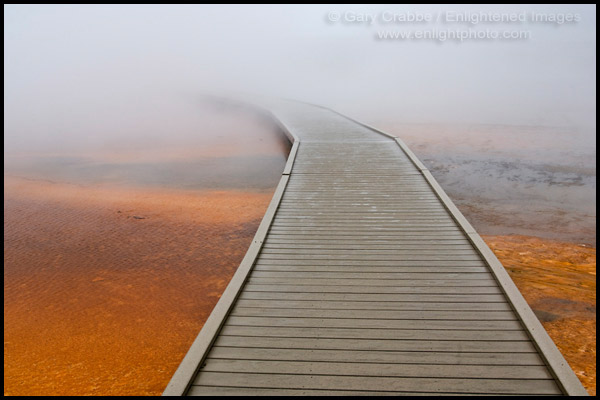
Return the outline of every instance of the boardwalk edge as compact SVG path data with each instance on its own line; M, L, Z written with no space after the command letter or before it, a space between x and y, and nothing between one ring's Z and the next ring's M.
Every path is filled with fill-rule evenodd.
M201 368L208 353L214 341L217 337L224 323L243 287L254 265L286 188L300 142L298 138L270 111L258 106L253 107L272 118L290 141L292 146L283 172L270 203L251 243L244 257L234 275L196 338L163 392L162 396L182 396L186 394L194 379Z

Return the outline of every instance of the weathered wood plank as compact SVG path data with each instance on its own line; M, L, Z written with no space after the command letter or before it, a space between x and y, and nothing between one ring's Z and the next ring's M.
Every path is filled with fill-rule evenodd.
M487 269L483 266L475 267L438 267L440 266L428 267L423 266L415 267L404 267L366 266L351 266L347 265L339 266L327 266L311 265L307 266L281 265L270 265L256 264L254 270L255 272L262 271L289 272L314 272L331 273L335 272L360 274L379 273L430 273L434 274L441 273L489 273Z
M397 224L413 226L414 225L420 226L422 224L455 223L446 216L435 217L431 215L429 218L416 215L407 214L401 218L392 218L380 220L364 219L357 218L350 221L342 221L334 219L330 219L302 217L286 217L276 218L273 223L273 226L315 226L315 227L332 225L342 227L351 227L355 226L364 227L369 227L375 225L393 225Z
M336 233L335 236L327 232L318 233L310 232L297 232L291 231L289 232L270 232L269 238L300 239L310 239L317 238L325 241L334 241L348 239L360 241L371 240L386 240L390 241L415 240L440 240L444 239L449 240L459 240L465 237L463 233L459 232L444 232L446 233L432 231L428 232L367 232L363 231L359 232L354 232L350 231L342 233Z
M441 353L429 352L376 351L371 352L346 350L320 350L298 349L280 349L237 347L225 347L215 346L210 358L229 359L294 361L300 360L326 362L345 362L393 364L427 364L450 365L478 365L482 366L493 365L502 365L515 366L519 365L540 366L545 365L537 353L485 353L463 352L445 352Z
M260 253L260 261L275 261L279 260L290 261L300 260L305 261L312 261L323 260L327 261L334 260L339 262L352 261L360 261L367 264L371 261L388 261L392 262L399 261L407 262L414 261L429 261L433 262L438 261L476 262L481 260L475 256L458 254L448 255L416 254L399 255L373 254L362 255L358 254L333 255L321 254L300 254L296 255L280 254L272 254Z
M229 315L236 316L274 317L293 318L330 318L363 319L363 320L374 319L415 320L423 320L482 321L499 320L506 321L515 320L516 318L513 312L488 310L484 311L457 311L421 310L417 311L411 310L406 311L388 310L358 310L302 309L262 308L247 308L236 305Z
M238 386L274 388L290 388L303 389L307 388L320 389L355 390L379 390L383 387L393 391L415 391L463 393L481 393L479 392L502 394L554 394L561 393L553 380L501 379L456 379L377 377L324 376L318 375L267 374L231 373L211 372L201 373L196 383L201 385Z
M464 272L458 273L430 272L432 273L403 273L399 272L385 273L375 273L365 272L361 273L343 272L320 272L272 271L256 270L252 275L253 278L288 278L299 279L303 278L324 279L360 279L361 281L365 279L406 280L414 281L418 284L420 280L459 280L482 279L487 280L493 278L489 272L476 273L478 272L468 273Z
M356 294L338 293L309 293L263 292L243 291L240 295L240 299L286 300L293 301L319 301L334 302L332 301L347 302L351 301L358 302L373 302L382 303L399 301L404 302L415 302L419 303L434 302L462 302L471 303L494 302L504 302L506 299L503 294L464 294L466 293L440 295L432 294L362 294L358 297Z
M302 237L296 236L295 240L292 235L280 235L276 237L272 236L265 242L264 249L268 249L317 250L344 250L348 249L363 250L397 250L401 251L418 250L470 250L468 247L464 249L463 239L451 240L423 239L422 241L412 238L392 238L390 241L385 238L374 238L361 240L357 240L353 238L338 239L315 237Z
M318 238L302 237L291 238L287 235L280 236L270 235L264 244L269 245L269 244L278 245L284 243L301 246L311 247L313 245L328 247L329 246L345 246L352 245L368 247L368 246L397 247L401 248L417 246L418 249L421 246L443 246L464 245L466 239L462 238L453 239L451 238L429 239L417 238L396 238L392 241L381 238L365 238L358 240L351 238L341 239L343 238L333 238L329 237L324 240Z
M553 378L544 366L488 366L484 369L480 366L464 365L408 364L351 363L315 362L272 361L258 360L241 360L209 359L202 371L274 374L317 375L392 377L439 378L464 378L515 379L537 379L548 380Z
M289 259L271 259L261 258L257 261L257 265L308 265L312 266L316 265L329 266L363 266L367 267L372 266L407 266L411 267L420 266L435 266L442 267L446 266L450 267L457 266L471 266L478 267L486 265L481 261L439 260L345 260L327 259L311 260Z
M477 253L472 249L464 248L466 249L412 249L353 249L334 250L332 249L312 249L308 250L302 249L291 249L280 247L278 248L266 247L262 249L261 254L285 254L290 256L310 254L313 255L325 255L329 256L346 255L405 255L409 256L416 255L435 255L439 256L462 255L471 255L477 257Z
M317 285L324 286L355 286L386 287L392 287L396 288L403 287L459 287L463 288L468 287L497 287L496 282L492 279L449 279L445 280L425 279L410 281L399 279L346 279L342 278L330 279L325 278L321 279L297 278L267 278L251 276L249 280L250 283L260 285L278 285L313 286Z
M537 351L529 341L443 341L407 340L362 339L364 340L350 339L302 338L252 337L219 336L215 343L216 346L229 347L249 347L295 349L313 349L344 350L351 349L357 351L418 351L441 352L483 352L492 353L496 352L517 353L529 353Z
M473 341L527 341L529 336L522 330L491 331L487 330L444 330L422 329L386 329L352 328L298 327L284 327L242 326L226 324L221 333L224 336L284 337L295 338L325 338L334 339L338 338L353 339L380 339L411 340L450 340Z
M328 390L302 389L284 389L270 388L266 389L260 388L236 387L208 386L200 385L196 385L189 388L188 395L193 396L398 396L399 392L367 391ZM402 392L403 395L420 396L428 396L433 393L420 393ZM460 394L463 396L481 396L481 394ZM450 396L455 394L437 394L435 395Z
M353 293L357 295L367 293L392 294L405 294L425 293L428 294L475 294L479 293L486 294L495 294L503 292L496 286L472 287L423 286L409 286L403 287L385 286L381 286L325 285L296 285L272 284L268 285L262 284L248 283L244 289L248 291L271 292L279 292L316 293Z
M441 330L445 329L462 330L522 330L522 325L516 320L509 321L503 320L482 320L465 322L464 320L429 320L409 319L405 320L391 319L383 319L329 318L315 318L297 317L289 318L277 316L273 317L261 316L239 316L231 315L228 320L228 323L234 325L257 326L311 327L352 328L391 329L426 329Z
M424 216L429 215L433 217L438 216L449 216L448 212L435 201L420 202L412 204L408 202L401 202L395 197L386 196L379 198L369 199L362 196L356 198L345 196L343 198L335 199L329 199L317 198L309 199L305 197L299 197L295 198L285 197L282 201L282 208L288 211L300 208L304 208L308 210L315 208L322 207L339 206L348 208L352 208L356 206L375 205L388 205L392 202L395 211L407 216L415 215L416 216L420 215ZM277 216L283 218L283 214Z
M430 311L438 310L453 311L510 311L511 309L508 303L504 302L473 303L463 302L454 303L448 302L441 303L429 302L424 304L417 302L360 302L352 301L344 302L308 301L278 300L254 300L238 299L237 306L247 308L278 308L294 310L297 309L316 309L339 310L386 310L405 311L409 310Z
M326 238L296 237L296 239L290 238L288 235L278 236L271 235L264 243L265 248L309 249L325 249L342 250L350 248L355 249L375 250L379 249L390 250L396 249L401 250L416 250L420 249L429 250L444 250L456 248L459 249L465 246L464 239L446 240L431 239L397 238L390 240L383 238L375 238L359 240L351 238L340 239Z
M409 221L397 222L384 221L374 222L364 221L366 222L339 223L317 222L311 222L306 221L294 223L280 222L271 224L272 229L309 229L315 231L324 230L328 231L346 229L372 229L377 230L381 229L390 230L405 230L408 228L417 230L421 228L443 228L439 230L448 230L447 227L456 227L456 225L450 221L443 222L429 221L413 222Z

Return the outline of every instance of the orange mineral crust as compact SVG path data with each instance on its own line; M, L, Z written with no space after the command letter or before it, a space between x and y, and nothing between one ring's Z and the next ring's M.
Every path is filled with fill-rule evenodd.
M596 395L596 249L587 246L517 235L487 236L483 237L507 270L526 300L532 308L559 349L590 394Z
M243 257L272 196L272 192L158 190L61 184L4 177L4 395L157 395L161 393L208 316Z

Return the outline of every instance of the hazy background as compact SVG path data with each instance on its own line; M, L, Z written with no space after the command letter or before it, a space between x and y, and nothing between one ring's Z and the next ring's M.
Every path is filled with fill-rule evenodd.
M329 105L364 119L400 121L404 123L472 123L565 126L579 148L595 150L596 6L390 6L333 5L329 6L89 6L29 6L9 5L4 7L4 151L63 150L67 146L99 147L115 141L157 140L174 135L196 134L202 121L194 112L194 101L199 92L224 90L289 97ZM520 11L579 13L582 21L572 24L522 24L509 27L531 30L531 39L520 41L471 41L462 43L426 41L375 41L376 27L327 22L327 15L331 10L378 13L384 11L438 12L443 11L499 12ZM423 28L447 28L442 24L428 24Z
M263 188L260 178L283 163L286 151L263 135L274 129L266 120L248 125L248 120L207 105L203 94L286 97L327 105L402 137L423 161L476 228L486 234L517 233L590 244L596 243L596 7L591 5L445 6L368 6L346 5L316 6L69 6L5 6L4 109L5 175L70 182L138 184L192 188L205 187ZM387 13L472 13L532 13L563 16L577 13L578 23L459 23L368 24L329 20L331 13L340 17ZM525 40L376 40L377 31L520 30L530 34ZM234 181L226 177L244 176Z

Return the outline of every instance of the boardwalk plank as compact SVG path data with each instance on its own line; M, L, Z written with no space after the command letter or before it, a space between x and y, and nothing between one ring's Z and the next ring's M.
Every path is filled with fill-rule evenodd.
M210 359L203 371L220 372L260 373L265 374L325 375L350 376L396 377L461 378L522 379L535 379L548 380L553 378L546 368L541 366L487 366L483 369L479 366L466 365L455 365L409 364L346 363L318 362L270 361L258 360L238 360Z
M389 267L383 266L352 266L348 265L334 266L306 265L302 266L286 265L269 265L257 264L254 269L255 273L265 271L297 273L313 272L326 273L331 273L335 272L360 274L367 278L366 274L379 273L415 273L419 274L428 273L434 274L453 273L466 273L468 278L472 273L488 273L487 269L483 266L469 267L458 267L422 266L413 267L399 266Z
M361 294L359 297L354 294L336 293L303 293L265 292L243 291L240 295L239 299L253 299L258 300L265 299L297 301L306 301L347 302L351 301L358 302L375 302L379 303L398 302L415 302L419 303L436 302L462 302L471 303L494 302L504 302L506 299L503 294L464 294L466 293L441 295L429 294Z
M188 392L189 396L397 396L401 393L390 391L386 392L380 391L363 391L333 390L295 389L285 389L269 388L265 389L259 388L237 387L207 386L191 386ZM422 392L418 393L402 392L401 395L422 396L428 396L433 394ZM461 394L461 396L480 396L483 394ZM456 394L440 394L434 393L437 395L451 396Z
M496 320L482 320L465 322L464 320L440 320L408 319L404 320L398 319L367 319L345 318L318 318L300 317L296 316L292 318L277 316L270 317L266 316L241 316L231 315L227 322L233 324L251 326L273 326L296 327L316 327L349 328L394 329L426 329L441 330L445 329L456 330L493 330L497 331L508 330L521 330L522 326L518 321Z
M445 286L405 286L401 287L387 286L368 286L346 285L311 285L257 284L250 282L245 287L245 291L272 292L285 292L289 293L293 292L306 293L353 293L357 295L377 293L382 294L414 294L418 293L429 294L492 294L503 293L497 286L466 287L462 286L453 287Z
M216 346L229 347L247 347L266 348L299 349L351 350L358 351L410 351L433 352L473 352L496 353L502 352L509 353L529 353L537 351L529 341L441 341L405 340L363 339L365 340L349 339L301 338L253 337L219 336L215 343Z
M393 391L413 391L467 393L477 393L482 392L500 394L556 394L561 393L553 380L542 379L538 380L514 379L467 379L413 378L370 377L328 376L313 375L275 374L224 373L208 371L201 373L197 382L202 385L239 386L277 388L359 390L379 390L383 387Z
M210 358L218 359L265 360L292 361L344 362L394 364L412 364L463 365L477 365L481 366L498 365L517 366L521 365L530 366L544 366L543 362L537 353L482 353L460 352L445 352L441 353L431 352L375 351L331 350L287 349L252 348L245 347L225 347L215 346Z
M355 328L291 327L283 327L241 326L227 324L220 335L228 336L286 337L301 338L322 338L337 339L341 338L352 339L370 339L427 340L495 341L525 341L529 338L523 330L494 331L484 330L466 330L386 329Z
M411 310L407 311L385 310L339 310L319 309L315 310L309 309L253 308L245 308L238 305L232 311L230 315L237 316L304 318L337 318L360 319L366 320L371 319L412 320L436 320L469 321L475 320L482 321L498 320L507 321L516 319L513 312L487 310L483 311L446 311L432 310L434 311L422 310L417 311Z
M470 287L497 287L496 281L491 278L485 279L425 279L415 280L391 279L345 279L341 277L334 280L330 279L306 278L268 278L251 276L249 282L258 285L284 285L307 286L350 286L391 287L395 288L406 287L459 287L463 288Z
M332 302L327 302L322 300L314 301L267 300L253 300L239 299L236 304L240 307L249 308L256 308L313 309L342 310L388 310L405 311L409 310L432 311L436 310L455 311L510 311L511 309L508 303L504 302L487 302L480 303L458 302L459 303L447 302L441 303L429 302L425 304L418 302L366 302L362 301Z
M416 281L427 280L469 280L473 279L482 280L494 279L489 272L479 272L469 273L465 272L455 273L440 272L420 273L376 273L364 272L360 273L342 272L322 272L272 271L255 270L251 277L256 278L286 278L301 279L305 278L322 279L360 279L361 281L365 279L404 280Z

